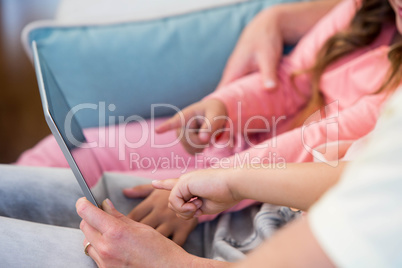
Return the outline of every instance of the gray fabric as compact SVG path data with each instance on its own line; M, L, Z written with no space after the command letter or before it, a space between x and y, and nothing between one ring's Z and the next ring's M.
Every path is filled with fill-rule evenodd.
M75 202L83 195L70 169L29 167L0 165L0 258L2 267L96 267L95 263L83 253L83 248L82 244L84 237L79 228L80 219L75 210ZM129 199L123 196L121 189L150 182L149 180L120 174L106 173L103 178L108 195L118 210L126 214L142 200ZM188 252L203 257L203 248L202 244L203 232L202 225L199 225L189 237L184 247Z
M205 245L211 245L205 248L205 257L218 260L234 262L243 259L248 252L254 249L258 246L265 240L270 238L274 232L287 223L296 218L301 214L286 207L265 204L261 205L254 205L240 211L221 215L217 220L206 224L205 229Z
M18 220L5 217L0 217L0 250L1 267L13 268L30 267L36 267L40 268L49 267L97 267L93 260L85 255L84 256L82 242L85 236L78 230L73 228L61 227Z
M74 177L71 170L67 169L49 168L15 167L17 166L0 165L0 216L4 216L24 220L61 226L78 228L80 220L74 209L76 200L83 195L78 184L74 181Z
M1 265L5 267L96 267L95 263L83 253L83 235L79 229L80 217L76 214L75 207L76 200L83 195L70 169L28 167L0 165L0 255ZM298 215L287 208L268 205L256 205L238 212L222 215L212 222L201 224L191 233L183 247L188 252L195 255L219 260L234 261L244 258L244 254L256 247L265 239L270 237L273 231ZM149 180L116 173L104 173L101 192L105 192L119 211L126 214L142 200L128 199L122 193L123 188L151 182Z
M82 244L84 237L78 228L80 220L75 211L75 201L83 195L77 183L73 181L73 173L67 169L49 169L0 165L0 243L0 257L3 267L96 267L95 263L89 258L83 254Z

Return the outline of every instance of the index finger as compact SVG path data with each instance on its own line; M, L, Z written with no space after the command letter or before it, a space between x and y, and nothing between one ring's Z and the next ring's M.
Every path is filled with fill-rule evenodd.
M170 130L178 128L184 125L185 120L184 116L182 112L178 112L172 117L160 125L155 129L156 133L163 133Z
M166 190L171 191L177 183L178 181L178 179L166 179L164 180L153 180L152 182L152 186L157 189L164 190Z
M78 214L83 220L102 234L106 232L112 226L116 223L116 218L103 211L99 208L96 207L85 198L79 198L76 204L76 209Z

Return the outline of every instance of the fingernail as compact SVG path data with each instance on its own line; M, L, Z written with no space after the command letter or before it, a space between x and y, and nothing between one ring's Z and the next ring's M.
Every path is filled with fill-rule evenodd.
M103 206L107 205L106 206L106 208L109 209L115 209L114 205L113 204L110 200L111 199L106 198L108 199L105 199L102 205Z
M201 132L199 135L200 140L204 141L208 141L209 137L208 133L204 132Z
M82 197L78 199L77 202L79 203L83 202L87 200L86 197Z
M276 82L274 80L270 79L269 79L265 81L264 86L267 88L272 89L270 88L275 88L276 86Z

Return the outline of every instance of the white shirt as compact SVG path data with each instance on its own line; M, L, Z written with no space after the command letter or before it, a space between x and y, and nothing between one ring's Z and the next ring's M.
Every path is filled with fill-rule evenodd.
M308 216L312 232L323 249L337 267L402 267L402 89L399 89L385 107L375 129L371 134L366 148L362 150L356 160L347 167L339 183L324 195L319 202L312 207Z

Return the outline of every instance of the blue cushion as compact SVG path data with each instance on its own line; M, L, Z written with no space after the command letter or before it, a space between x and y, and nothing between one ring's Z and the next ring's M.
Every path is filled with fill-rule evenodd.
M151 103L169 103L181 108L199 100L214 90L219 81L226 62L243 28L259 11L268 6L293 0L254 0L246 2L183 15L150 21L88 26L45 26L34 28L28 35L29 42L36 40L41 57L47 64L71 107L84 103L105 103L106 107L110 104L117 106L114 111L105 110L105 117L121 115L127 117L134 114L147 118L151 117ZM82 127L98 126L99 122L99 110L83 109L76 114ZM156 108L155 116L171 115L175 110L168 108Z

